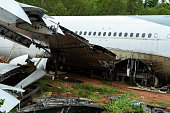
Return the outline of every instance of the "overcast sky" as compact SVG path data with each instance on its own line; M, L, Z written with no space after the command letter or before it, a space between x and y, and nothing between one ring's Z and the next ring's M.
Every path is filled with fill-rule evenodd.
M169 0L164 0L167 2L169 2ZM159 2L162 2L162 0L159 0ZM144 1L146 0L142 0Z

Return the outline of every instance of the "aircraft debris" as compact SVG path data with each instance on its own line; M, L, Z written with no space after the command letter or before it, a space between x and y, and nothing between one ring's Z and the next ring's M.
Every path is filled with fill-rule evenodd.
M29 18L25 12L21 7L19 3L13 0L9 0L5 1L1 1L0 3L0 7L2 8L0 11L1 17L0 15L0 20L9 24L13 24L18 22L22 22L24 21L30 24L31 24L31 22Z
M64 111L64 113L65 113L66 110L67 112L68 113L74 112L79 113L85 112L88 113L100 113L104 110L103 106L97 105L90 103L90 100L87 99L66 97L47 97L49 98L45 97L47 98L37 98L33 99L33 102L36 102L36 104L31 105L21 109L21 112L17 112L20 113L29 113L34 112L38 113L53 112L60 112Z
M43 70L39 69L33 72L33 73L23 80L16 85L15 87L20 88L24 88L36 81L41 78L45 75L45 72Z
M153 88L155 87L149 87L151 88L147 87L146 87L138 85L138 87L128 87L129 89L133 89L138 90L151 92L164 93L168 93L168 89L167 91L162 91L159 89Z
M164 86L160 88L157 88L161 91L165 91L170 92L170 86Z
M22 101L22 103L25 103L29 97L40 89L38 86L29 85L31 84L45 75L45 72L42 70L41 69L29 70L27 69L31 69L29 65L26 64L26 59L28 59L28 55L22 55L10 61L9 64L5 63L0 63L0 82L4 84L1 84L0 85L0 97L3 99L5 99L5 103L2 108L0 110L4 111L5 110L8 112L19 103L21 102L16 100L19 100L17 99L15 98L20 98ZM47 60L42 59L42 63L41 60L39 63L35 62L36 66L39 68L41 68L44 64L45 62L45 65ZM9 101L13 101L17 104L11 103L11 109L10 107L8 108L4 106L8 106ZM17 74L22 74L22 77L18 78ZM8 97L4 96L5 93L8 94ZM1 89L3 94L1 96ZM35 67L34 64L33 62L33 67ZM23 92L26 90L26 91L24 94ZM7 85L3 85L5 84L9 84ZM25 90L23 90L24 87ZM40 64L39 66L37 65ZM12 86L7 86L10 85ZM37 61L36 59L35 61ZM21 87L22 89L20 89ZM30 72L27 72L28 71ZM11 81L13 82L10 82ZM12 87L13 86L15 87ZM21 93L18 93L19 92ZM12 100L9 100L10 99Z
M20 64L21 65L26 65L27 64L26 59L28 59L28 54L24 55L23 55L15 58L10 61L9 64L16 65Z
M19 103L21 102L13 96L15 95L12 95L12 92L11 94L5 91L8 91L6 90L21 92L22 92L26 91L15 87L8 86L6 85L0 84L0 97L4 99L4 104L0 107L0 111L4 111L8 112L13 108Z
M0 82L1 82L7 79L12 76L16 75L18 73L22 73L21 68L20 66L12 65L13 64L8 64L0 63Z

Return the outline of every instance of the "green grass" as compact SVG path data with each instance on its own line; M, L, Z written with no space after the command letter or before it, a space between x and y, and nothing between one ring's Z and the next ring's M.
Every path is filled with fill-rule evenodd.
M122 94L130 96L135 96L133 92L127 91L123 91L108 87L96 87L89 84L73 83L69 83L69 85L71 85L73 89L69 89L69 88L65 86L65 82L61 80L54 81L57 82L58 82L59 85L57 86L51 85L54 83L49 78L44 77L40 80L38 80L39 85L40 83L41 88L39 92L39 94L42 94L42 92L52 92L54 91L58 93L59 94L67 92L71 92L72 94L77 95L81 97L86 97L93 100L99 99L99 98L104 96L105 95L110 95L115 94L113 95ZM107 85L111 85L110 83L105 81L100 81L103 83ZM49 82L48 82L49 80L51 81Z
M137 96L132 92L130 91L123 91L123 92L126 96L130 96L135 97Z
M100 80L100 82L106 85L110 86L113 85L109 82L104 80Z
M134 113L135 112L140 113L144 113L143 106L139 105L138 106L134 105L133 101L134 100L129 98L126 96L121 97L123 98L116 99L118 100L114 102L113 100L109 105L104 106L108 113L109 112L115 113L118 112L130 112Z
M89 84L81 84L75 83L77 84L73 84L73 88L76 90L85 90L91 92L97 92L101 94L107 95L114 94L120 94L124 92L122 91L111 88L105 87L98 88L100 87L95 87Z
M133 92L127 91L121 91L113 88L103 87L96 87L89 84L84 84L76 83L72 85L72 88L75 90L72 90L68 91L74 94L79 95L81 97L87 97L93 100L97 99L97 97L98 99L100 94L103 95L107 95L116 94L114 95L119 94L124 94L130 96L135 96Z
M157 101L153 101L149 103L154 104L156 104L161 106L170 107L170 104L163 102Z
M68 91L68 88L62 84L61 87L58 87L58 93L63 93Z
M41 94L44 92L51 92L57 89L57 87L47 83L41 80L39 80L36 82L40 85L40 89L38 93Z

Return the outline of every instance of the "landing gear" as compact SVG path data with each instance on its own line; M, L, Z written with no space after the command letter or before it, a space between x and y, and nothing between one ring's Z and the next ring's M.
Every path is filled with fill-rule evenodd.
M155 73L152 68L152 64L148 65L147 65L140 61L136 59L128 59L122 62L119 63L121 64L116 64L116 80L121 81L125 81L129 82L136 83L147 86L158 86L159 82L158 78L156 77Z

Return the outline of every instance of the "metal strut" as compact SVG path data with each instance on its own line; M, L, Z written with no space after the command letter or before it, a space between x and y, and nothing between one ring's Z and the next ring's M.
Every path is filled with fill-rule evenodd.
M9 62L7 61L9 60L11 56L14 51L14 49L17 44L16 42L11 49L8 56L5 61L5 62Z

